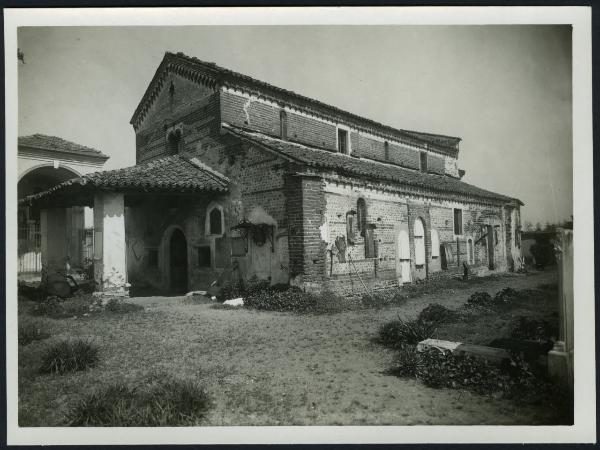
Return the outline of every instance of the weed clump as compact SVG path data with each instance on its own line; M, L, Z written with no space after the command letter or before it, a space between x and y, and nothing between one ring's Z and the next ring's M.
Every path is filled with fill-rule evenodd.
M407 345L415 345L424 340L432 337L438 326L433 323L423 322L419 320L404 321L402 318L398 317L398 319L385 324L379 329L378 338L378 342L385 346L399 349Z
M193 380L180 380L168 376L164 378L141 383L136 386L128 386L124 384L113 384L93 392L82 398L72 406L67 415L67 421L70 426L119 426L123 427L140 426L190 426L199 425L211 407L209 395L201 385Z
M49 347L46 351L42 359L42 363L39 369L39 373L51 373L62 374L69 372L81 371L96 366L99 360L98 348L90 342L79 340L73 341L61 341Z
M494 297L494 303L498 305L501 304L506 304L511 303L519 299L519 295L518 291L509 287L507 287L496 293Z
M416 375L418 358L416 346L412 345L404 345L398 350L392 367L386 371L387 374L403 378L414 378Z
M507 390L510 384L508 375L502 373L500 367L483 358L479 358L464 354L456 354L450 351L430 348L419 352L416 374L417 378L429 387L438 388L466 388L482 394Z
M486 292L474 292L469 298L467 302L467 306L480 307L489 307L493 305L493 300L491 296Z
M458 313L445 307L445 306L436 303L434 304L430 304L419 313L418 320L422 322L434 323L437 324L446 323L450 322L454 320L458 317Z

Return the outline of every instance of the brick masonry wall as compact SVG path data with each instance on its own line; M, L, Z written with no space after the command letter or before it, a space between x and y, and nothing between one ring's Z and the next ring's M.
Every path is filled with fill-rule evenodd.
M290 174L286 179L286 210L288 222L289 273L296 283L302 285L308 285L321 283L325 274L326 243L321 239L320 229L324 220L325 200L323 188L323 180L318 177L306 176Z
M457 159L449 156L445 156L444 159L444 169L445 173L449 175L454 177L458 177L459 176L457 163Z
M226 91L221 93L220 115L222 120L236 126L248 128L267 134L280 137L280 106L245 97L231 92ZM350 139L353 156L366 158L400 165L407 168L420 169L420 151L394 142L389 142L388 158L386 161L384 141L380 139L375 139L355 130L350 130ZM287 111L287 140L335 151L337 150L337 129L335 124L319 120L296 113L292 111ZM444 156L428 152L428 167L430 172L442 174L450 169L452 175L458 176L456 167L446 163Z
M170 81L165 82L162 90L149 112L136 131L136 162L139 163L168 155L166 133L168 128L179 124L183 124L183 140L182 147L187 150L191 149L201 140L207 137L217 138L220 125L219 102L219 94L208 88L177 75L172 75L171 79L174 87L174 96L170 95Z
M444 158L439 156L435 156L431 154L428 154L427 159L427 163L428 171L432 173L443 174L445 169L444 164Z
M347 186L331 184L326 186L326 210L325 215L327 227L323 234L329 244L326 267L327 273L331 278L336 278L356 277L356 271L364 278L389 276L395 278L396 269L395 262L395 249L398 224L405 223L407 216L407 210L406 206L399 197L393 194L381 194L369 189L354 188ZM334 243L337 236L346 237L346 216L349 211L356 211L358 198L363 198L367 206L367 223L375 225L374 234L378 249L378 258L365 258L365 239L357 233L354 245L348 245L346 252L346 262L341 261Z

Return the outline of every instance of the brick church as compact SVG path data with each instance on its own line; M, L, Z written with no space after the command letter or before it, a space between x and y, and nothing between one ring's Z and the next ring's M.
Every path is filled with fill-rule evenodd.
M131 120L136 136L136 166L84 175L64 182L48 191L27 198L41 206L45 225L42 231L42 259L49 268L62 259L64 251L57 225L68 206L94 207L94 272L100 290L125 292L130 285L165 292L185 292L255 276L276 283L288 283L316 291L329 289L344 293L395 286L437 276L452 276L462 272L466 263L470 271L479 275L516 269L522 263L519 237L521 200L485 190L461 181L464 172L458 168L460 138L394 128L181 53L166 53Z

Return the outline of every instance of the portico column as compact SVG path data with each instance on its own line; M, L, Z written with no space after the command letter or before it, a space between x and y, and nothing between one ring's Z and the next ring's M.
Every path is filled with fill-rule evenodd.
M50 208L48 209L41 209L40 214L41 250L42 256L42 266L48 275L50 274L63 271L65 266L65 259L68 253L66 234L66 212L65 208Z
M100 291L104 294L111 296L117 295L122 296L128 296L127 286L125 229L124 206L124 198L123 193L105 192L94 195L94 277Z

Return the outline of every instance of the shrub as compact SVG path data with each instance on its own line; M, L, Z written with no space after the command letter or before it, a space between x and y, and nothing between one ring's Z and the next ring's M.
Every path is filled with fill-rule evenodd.
M400 348L394 360L393 367L386 372L388 374L400 377L411 378L416 376L417 362L418 361L416 347L411 345L405 345Z
M39 369L40 373L55 373L62 374L67 372L71 372L85 370L90 367L94 367L98 362L98 348L92 343L80 340L74 341L62 341L55 344L48 348L43 356L42 363Z
M517 339L544 341L556 339L558 335L558 328L557 324L552 324L547 321L523 316L519 316L511 331L511 337Z
M403 304L407 300L407 296L397 290L387 290L385 291L374 292L370 294L366 294L362 297L361 302L362 306L368 308L381 308L393 306L397 306Z
M434 348L430 348L419 352L416 373L417 378L429 387L438 388L466 388L481 393L491 393L509 389L508 375L502 374L501 369L484 358L479 358L469 355L452 353L451 351Z
M26 321L19 323L18 334L18 341L19 345L27 345L32 342L36 340L40 340L47 339L51 335L45 331L44 331L42 322L32 321Z
M281 285L271 286L269 280L262 280L255 276L253 276L246 280L240 279L240 280L229 283L222 287L218 297L222 301L234 298L243 297L254 295L264 291L281 291L289 289L289 285Z
M405 321L398 317L398 319L384 324L380 329L378 335L378 341L383 345L394 348L401 348L406 345L415 345L424 340L432 337L436 329L436 324L419 321L420 320Z
M422 322L437 323L442 323L449 322L455 319L459 315L454 311L449 309L442 305L438 304L430 304L421 311L417 319Z
M67 414L67 420L70 426L189 426L198 425L211 407L210 399L207 393L195 380L180 380L167 377L147 384L142 382L139 386L130 387L123 384L114 384L87 395L74 404Z
M519 293L514 288L507 287L496 293L494 297L494 304L505 304L513 302L519 298Z
M469 298L466 304L470 306L483 307L487 307L492 306L493 300L491 296L486 292L474 292Z

